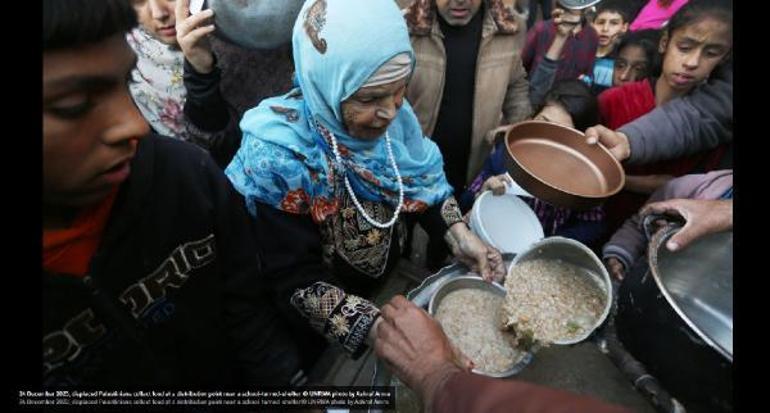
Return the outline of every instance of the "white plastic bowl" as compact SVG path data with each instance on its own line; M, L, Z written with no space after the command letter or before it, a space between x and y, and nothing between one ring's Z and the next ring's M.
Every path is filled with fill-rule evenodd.
M497 196L486 190L477 198L472 209L470 219L470 229L484 241L502 252L519 254L534 243L544 238L544 231L536 215L527 204L516 196L508 193Z

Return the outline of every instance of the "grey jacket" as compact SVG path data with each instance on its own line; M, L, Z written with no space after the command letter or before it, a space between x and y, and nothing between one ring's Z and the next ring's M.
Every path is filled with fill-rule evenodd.
M707 84L700 87L687 96L674 100L623 126L618 130L628 135L631 152L630 158L626 162L630 164L644 164L669 159L673 159L713 148L723 143L732 141L733 135L733 75L732 64L726 64L718 70Z

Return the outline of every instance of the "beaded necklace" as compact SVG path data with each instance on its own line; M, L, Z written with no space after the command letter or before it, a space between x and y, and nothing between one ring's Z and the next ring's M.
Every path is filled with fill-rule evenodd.
M386 148L389 160L394 171L399 188L399 196L398 203L391 220L386 223L381 223L376 221L367 214L352 189L348 179L347 174L343 173L344 181L346 189L358 211L360 212L367 222L378 228L385 229L389 228L395 224L397 220L403 204L404 198L404 188L401 175L398 169L392 149L391 141L388 133L386 130L385 137ZM340 169L344 168L338 148L336 137L332 132L327 130L330 137L332 149L335 159L335 163Z

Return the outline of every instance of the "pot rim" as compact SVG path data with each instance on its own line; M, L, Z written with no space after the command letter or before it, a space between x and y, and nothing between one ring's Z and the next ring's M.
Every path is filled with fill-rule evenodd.
M551 122L538 120L526 120L511 125L505 132L504 141L506 152L511 160L527 175L541 185L569 196L593 201L598 200L605 199L618 193L622 190L625 184L625 173L621 164L611 153L605 146L600 143L595 144L607 157L613 165L620 173L620 180L617 186L600 195L579 194L562 188L544 181L521 163L516 156L511 153L508 143L508 137L513 130L521 125L532 124L538 124L553 128L564 129L581 136L585 137L584 133L576 129L566 126Z
M692 321L690 317L685 313L666 287L660 276L657 263L658 255L658 249L662 247L665 248L665 242L672 236L682 228L680 224L669 224L654 235L649 244L649 256L648 256L650 272L657 285L658 289L665 298L668 303L677 314L698 336L712 348L732 363L733 361L733 355L721 346Z

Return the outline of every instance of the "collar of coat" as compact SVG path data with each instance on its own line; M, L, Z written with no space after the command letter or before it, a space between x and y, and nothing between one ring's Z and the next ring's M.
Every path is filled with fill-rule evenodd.
M424 36L430 34L433 26L436 23L437 15L435 0L414 0L411 5L404 9L404 14L410 34L413 35ZM483 31L486 33L489 29L502 34L514 34L518 32L519 28L510 9L503 4L502 0L485 0L486 6L485 12L484 27Z

